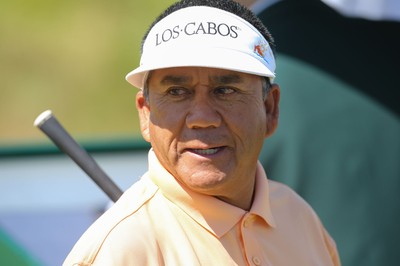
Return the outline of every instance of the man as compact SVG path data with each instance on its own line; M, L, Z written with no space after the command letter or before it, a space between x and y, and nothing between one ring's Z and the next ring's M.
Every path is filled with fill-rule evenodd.
M136 97L142 135L152 146L149 155L149 171L119 199L82 237L66 259L64 265L340 265L335 244L311 208L288 187L268 180L258 158L264 139L274 133L278 122L280 90L278 85L271 82L274 78L275 61L271 48L273 44L271 36L263 25L249 10L232 1L183 0L171 6L154 22L144 39L140 66L127 75L127 80L136 87L141 88Z
M252 6L261 20L273 30L274 39L279 45L277 49L278 56L277 81L283 89L279 128L272 138L268 138L259 158L260 162L268 168L268 178L287 184L303 197L316 211L337 244L343 265L398 265L400 258L399 248L400 192L400 109L397 85L400 39L400 22L387 19L379 21L344 16L320 0L283 0L279 1L259 0ZM348 0L348 8L356 7L356 1ZM367 4L382 5L385 0L377 0ZM384 10L378 8L368 13ZM376 66L370 75L371 66Z

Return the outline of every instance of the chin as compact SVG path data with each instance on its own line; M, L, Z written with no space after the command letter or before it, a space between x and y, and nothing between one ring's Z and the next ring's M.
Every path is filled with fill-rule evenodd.
M188 182L185 182L191 189L201 191L205 191L218 188L224 185L227 181L227 176L225 173L211 174L213 175L207 174L195 173L197 174L192 175L190 179L186 180Z

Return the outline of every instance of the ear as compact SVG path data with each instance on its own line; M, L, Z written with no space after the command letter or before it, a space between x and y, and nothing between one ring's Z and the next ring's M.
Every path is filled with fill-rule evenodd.
M264 103L265 104L267 123L267 127L266 136L264 137L268 137L272 135L275 131L278 125L279 115L279 110L280 92L280 88L278 84L272 84Z
M136 98L136 107L138 111L140 125L141 133L144 139L148 142L150 142L149 126L150 120L150 107L148 103L143 94L143 93L142 89L137 93Z

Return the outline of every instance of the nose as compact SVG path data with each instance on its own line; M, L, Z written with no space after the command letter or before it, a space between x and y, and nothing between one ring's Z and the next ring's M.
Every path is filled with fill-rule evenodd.
M187 127L192 129L201 128L216 128L220 126L222 121L221 115L217 110L215 103L213 103L208 95L202 94L204 95L196 95L193 99L189 110L186 117L186 123Z

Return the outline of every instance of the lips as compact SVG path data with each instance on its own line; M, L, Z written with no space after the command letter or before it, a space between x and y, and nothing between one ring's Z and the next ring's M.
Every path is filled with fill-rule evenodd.
M216 153L221 149L217 148L213 148L211 149L196 149L190 150L193 152L200 155L212 155Z
M213 148L206 148L202 149L198 148L186 149L187 151L203 156L208 156L216 154L224 148L225 147L215 147Z

